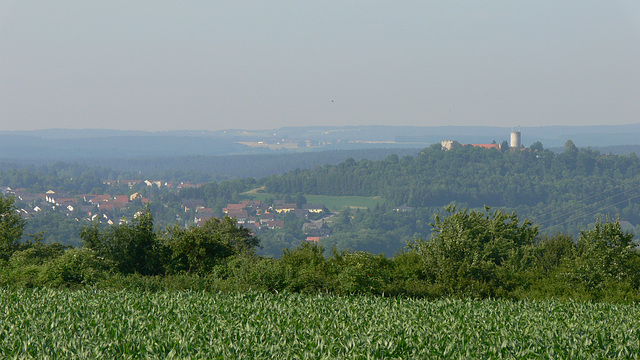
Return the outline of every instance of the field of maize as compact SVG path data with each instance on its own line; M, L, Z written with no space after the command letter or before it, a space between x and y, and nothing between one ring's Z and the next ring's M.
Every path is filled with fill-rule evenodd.
M511 302L507 301L441 300L434 301L373 297L255 293L217 294L198 292L121 292L96 290L0 289L0 359L36 358L41 359L245 359L268 358L291 359L351 358L480 359L504 358L521 359L561 358L584 359L615 359L640 358L640 305L549 301Z

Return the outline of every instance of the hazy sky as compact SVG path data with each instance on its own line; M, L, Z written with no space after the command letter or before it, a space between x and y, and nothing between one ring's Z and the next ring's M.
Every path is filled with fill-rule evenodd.
M0 130L24 130L50 128L104 128L130 130L223 129L235 128L258 129L308 125L493 125L497 126L582 125L640 123L640 1L344 1L28 1L1 0L0 9Z

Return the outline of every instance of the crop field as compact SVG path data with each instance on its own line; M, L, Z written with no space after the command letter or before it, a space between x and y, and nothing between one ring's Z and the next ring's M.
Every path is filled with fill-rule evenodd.
M441 359L484 359L501 358L524 359L623 359L640 357L640 305L630 305L552 301L526 302L456 300L433 301L372 297L345 297L321 295L266 294L262 293L216 294L197 292L163 292L155 293L84 290L77 291L44 289L18 290L0 289L0 304L3 316L0 320L0 358L101 359L257 359L268 358L289 359L354 358Z

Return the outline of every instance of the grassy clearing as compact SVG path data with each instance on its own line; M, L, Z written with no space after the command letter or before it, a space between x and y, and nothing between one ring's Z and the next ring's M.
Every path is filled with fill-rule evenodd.
M276 199L275 195L268 193L264 192L265 187L263 186L258 188L257 188L244 192L240 194L243 198L248 198L252 200L259 200L264 202L266 199L271 198Z
M347 208L358 209L374 208L377 204L384 205L384 199L379 196L370 197L358 196L338 196L316 195L304 195L308 203L313 204L322 204L332 211L339 211ZM275 199L277 195L261 192L258 190L264 190L264 187L251 190L240 194L251 199L264 201L269 198Z
M5 315L0 321L0 357L5 358L91 358L236 359L275 358L323 359L350 358L454 359L535 358L626 359L640 357L640 305L607 304L551 301L529 302L448 300L433 301L372 297L345 297L321 295L268 294L264 293L216 294L197 292L166 292L152 293L85 290L79 291L40 289L0 290L0 310Z
M377 204L384 205L384 199L379 196L372 197L356 196L336 196L314 195L305 195L308 203L315 204L322 204L332 211L339 211L348 208L353 208L351 209L360 208L362 209L367 208L374 208Z

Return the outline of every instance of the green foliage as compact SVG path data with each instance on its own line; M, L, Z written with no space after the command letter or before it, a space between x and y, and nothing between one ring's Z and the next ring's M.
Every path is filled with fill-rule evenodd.
M165 244L169 248L171 259L170 265L172 272L188 271L203 274L209 272L224 259L230 256L253 253L260 241L247 229L238 226L233 218L226 217L222 219L212 218L204 222L201 226L185 229L177 225L169 229Z
M146 275L158 274L163 271L164 251L153 228L153 217L149 211L145 210L132 219L124 219L120 225L113 225L103 230L97 222L83 229L80 236L88 249L95 251L98 256L114 263L118 270L124 274L135 273Z
M315 244L304 242L293 250L285 249L280 260L280 265L284 275L285 289L296 292L311 293L328 290L330 286L328 276L328 266L327 261L323 255L323 248Z
M3 270L0 274L0 285L28 287L48 285L49 286L59 286L58 282L55 285L50 276L49 266L63 256L68 247L58 244L44 244L37 238L35 243L22 243L19 247L11 256Z
M42 231L43 242L50 243L55 243L66 244L78 247L82 246L82 242L79 235L82 230L89 222L87 221L79 221L75 218L67 216L63 213L53 212L45 214L41 214L35 217L29 219L25 223L24 234L34 234Z
M630 282L637 287L640 282L640 275L637 267L640 255L635 249L636 245L633 241L633 235L622 230L618 221L613 222L607 221L603 223L599 221L594 225L593 229L582 231L577 243L577 256L573 267L575 276L590 289L599 289L609 281L622 282Z
M107 277L113 265L103 258L98 257L94 251L85 248L83 249L70 249L46 264L40 276L42 284L54 287L76 287L86 285L93 285Z
M565 144L564 149L564 153L567 154L576 154L580 151L579 150L572 140L568 139Z
M401 250L416 237L430 233L429 220L437 208L427 209L422 208L404 212L396 212L391 207L382 206L371 209L363 210L344 210L331 218L331 228L334 232L330 237L321 239L320 242L326 249L335 247L339 250L365 251L376 254L383 253L389 257Z
M68 164L60 162L34 167L36 166L11 167L0 172L0 184L14 188L23 188L30 192L44 192L50 189L55 189L66 192L89 193L94 189L104 189L105 185L102 183L102 179L109 178L110 170L80 165L76 163L72 164Z
M58 244L43 244L40 242L36 242L35 244L27 243L21 245L19 250L13 253L9 261L9 266L18 267L25 265L42 265L62 255L69 247Z
M433 235L429 241L417 240L413 245L422 257L427 276L431 281L448 287L448 291L455 294L479 296L495 295L492 291L508 286L507 272L503 271L504 267L510 270L517 268L523 254L522 247L531 246L539 231L528 219L521 223L515 213L507 214L497 210L490 212L488 206L484 212L463 210L457 212L455 206L446 207L447 216L443 218L436 214L433 226Z
M337 293L352 294L382 294L386 290L386 286L389 282L389 274L392 264L384 255L376 255L366 252L350 252L346 251L342 252L334 251L334 255L329 264L337 274L336 279L337 283L336 288Z
M0 259L6 260L10 257L12 253L18 249L19 241L22 235L25 223L19 213L16 212L15 199L4 195L0 195Z
M576 247L573 238L564 234L558 234L554 236L546 236L537 243L535 254L536 257L534 271L538 274L551 274L564 264L572 262L575 258L576 254Z

